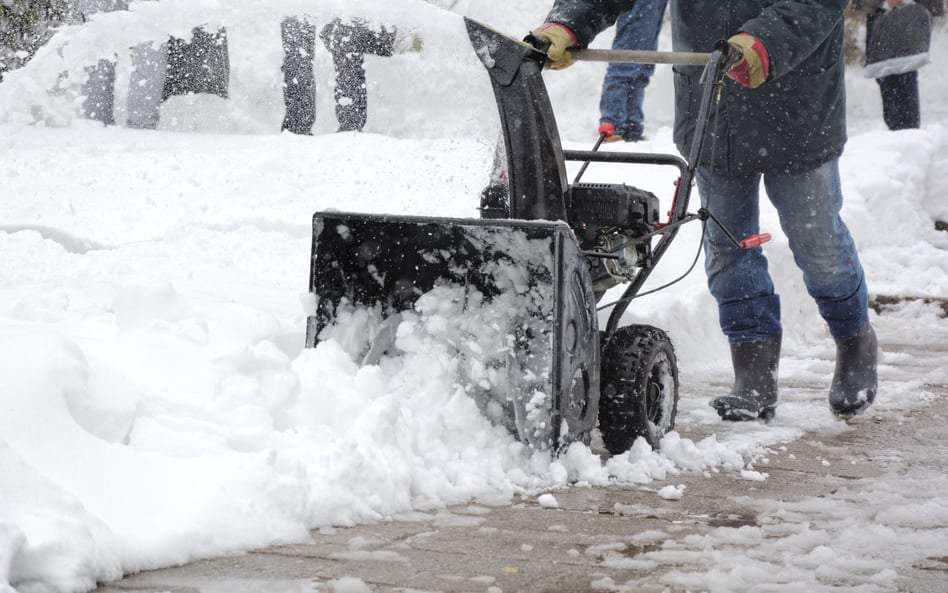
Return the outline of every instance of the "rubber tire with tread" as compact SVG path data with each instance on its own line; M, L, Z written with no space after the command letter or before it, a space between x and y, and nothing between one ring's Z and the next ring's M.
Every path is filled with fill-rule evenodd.
M658 448L662 436L674 428L679 395L677 360L672 343L664 330L648 325L631 325L617 329L603 348L601 365L602 373L598 420L600 433L607 450L614 455L626 452L640 435L654 448Z

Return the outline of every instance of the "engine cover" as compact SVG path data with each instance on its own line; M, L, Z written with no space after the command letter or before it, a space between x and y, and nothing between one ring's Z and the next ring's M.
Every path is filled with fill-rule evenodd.
M583 183L569 187L568 214L570 223L574 225L581 224L600 226L611 226L629 229L642 234L652 231L660 221L660 200L652 193L638 188L622 184Z

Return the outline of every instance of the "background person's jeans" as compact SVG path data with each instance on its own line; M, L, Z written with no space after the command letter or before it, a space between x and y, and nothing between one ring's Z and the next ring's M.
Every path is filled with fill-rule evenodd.
M855 336L868 319L867 304L868 298L864 275L852 237L839 214L842 203L838 161L834 159L814 170L800 174L780 174L729 176L700 167L696 177L702 205L710 210L738 240L759 232L759 199L761 176L768 197L778 212L781 224L798 267L802 270L805 285L834 337L842 339ZM781 334L780 304L761 248L743 250L733 245L715 224L709 220L704 242L706 272L710 291L718 303L720 326L731 343L762 341Z
M608 65L600 102L600 121L613 124L616 134L630 141L642 139L644 117L642 109L645 89L654 70L654 64L621 63L613 62ZM616 23L616 32L612 47L616 49L651 50L656 49L667 0L639 0L632 9L620 15Z
M902 74L897 74L877 79L880 89L882 100L884 121L890 130L913 129L920 127L920 103L917 70Z

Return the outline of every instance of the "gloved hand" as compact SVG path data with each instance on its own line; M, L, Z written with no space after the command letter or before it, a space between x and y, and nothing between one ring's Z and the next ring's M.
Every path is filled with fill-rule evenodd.
M577 40L573 32L563 25L556 23L546 23L530 32L534 37L548 42L549 46L546 50L548 58L543 67L558 70L567 68L574 63L568 48L577 46Z
M397 29L393 44L395 53L417 52L421 52L424 45L424 40L420 35L412 31Z
M728 73L728 76L743 86L750 88L757 88L765 82L769 74L769 56L767 50L758 39L747 33L738 33L727 40L734 50L741 52L743 57L736 63Z

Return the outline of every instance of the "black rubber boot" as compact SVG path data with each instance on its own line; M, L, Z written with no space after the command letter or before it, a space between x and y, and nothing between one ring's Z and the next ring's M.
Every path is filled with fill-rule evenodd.
M734 386L728 395L715 398L710 402L722 419L730 421L746 421L760 419L768 422L773 419L777 402L777 376L781 345L781 336L766 341L742 343L732 343L730 346L735 378Z
M877 390L877 369L878 349L877 338L871 325L867 322L857 334L849 339L836 339L837 351L836 366L829 393L829 402L832 412L838 417L845 419L853 417L865 411L874 401Z

